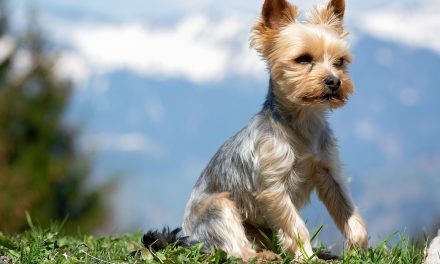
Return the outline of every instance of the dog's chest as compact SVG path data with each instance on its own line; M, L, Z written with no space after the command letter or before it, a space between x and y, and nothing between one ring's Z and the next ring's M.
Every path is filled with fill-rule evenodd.
M292 146L295 154L295 159L291 171L287 177L286 182L289 193L295 205L299 208L305 205L309 201L310 195L314 188L313 177L319 170L322 157L320 146L318 138L314 138L303 142L301 144L297 143Z

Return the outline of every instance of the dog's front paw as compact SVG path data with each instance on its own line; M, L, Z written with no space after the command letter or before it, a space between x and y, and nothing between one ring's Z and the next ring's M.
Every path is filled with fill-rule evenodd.
M281 260L281 257L277 254L273 252L264 250L262 252L258 252L257 255L257 264L262 264L273 261L277 261Z
M305 249L297 249L294 257L295 261L301 263L312 260L316 260L318 259L316 255L315 257L313 250L304 248Z
M357 213L354 213L349 219L346 225L345 229L346 239L347 239L346 246L346 250L359 249L367 250L368 246L368 234L365 223L364 222L361 216Z

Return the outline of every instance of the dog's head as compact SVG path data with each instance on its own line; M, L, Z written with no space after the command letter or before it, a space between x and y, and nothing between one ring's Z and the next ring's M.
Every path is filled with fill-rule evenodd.
M347 71L347 67L352 59L347 42L343 39L347 35L343 27L343 20L345 9L345 0L332 0L326 5L318 6L307 16L307 20L301 23L296 20L299 14L298 8L284 0L266 0L263 6L261 15L253 29L253 33L251 37L251 44L267 62L272 78L275 83L274 90L275 96L281 101L287 104L316 106L334 108L342 106L353 92L353 84Z

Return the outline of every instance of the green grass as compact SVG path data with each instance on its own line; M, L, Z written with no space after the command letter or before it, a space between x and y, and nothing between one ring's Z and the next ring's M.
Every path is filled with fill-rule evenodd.
M224 253L220 251L214 251L210 254L201 253L201 246L197 245L190 249L175 247L170 247L158 252L152 252L142 247L140 241L142 233L126 234L128 235L97 238L88 235L66 236L62 235L60 225L54 225L49 229L34 227L30 221L31 229L21 234L9 236L0 233L0 263L242 263L239 259L230 258ZM330 263L421 263L423 259L423 250L411 245L406 238L401 238L395 245L389 246L386 240L365 252L352 252L346 253L341 261L326 262ZM282 256L282 260L274 263L293 263L293 260L280 251L274 239L267 237L269 246ZM306 263L326 263L323 261L311 260Z

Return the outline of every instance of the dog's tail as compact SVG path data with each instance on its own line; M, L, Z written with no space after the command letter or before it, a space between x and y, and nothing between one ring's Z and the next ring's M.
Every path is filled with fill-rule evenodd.
M163 249L170 245L180 246L185 247L191 247L197 243L191 241L189 236L181 236L179 233L181 232L181 228L176 228L171 231L169 227L164 227L161 232L157 230L151 230L144 234L141 240L142 244L146 247L152 249L156 251Z

